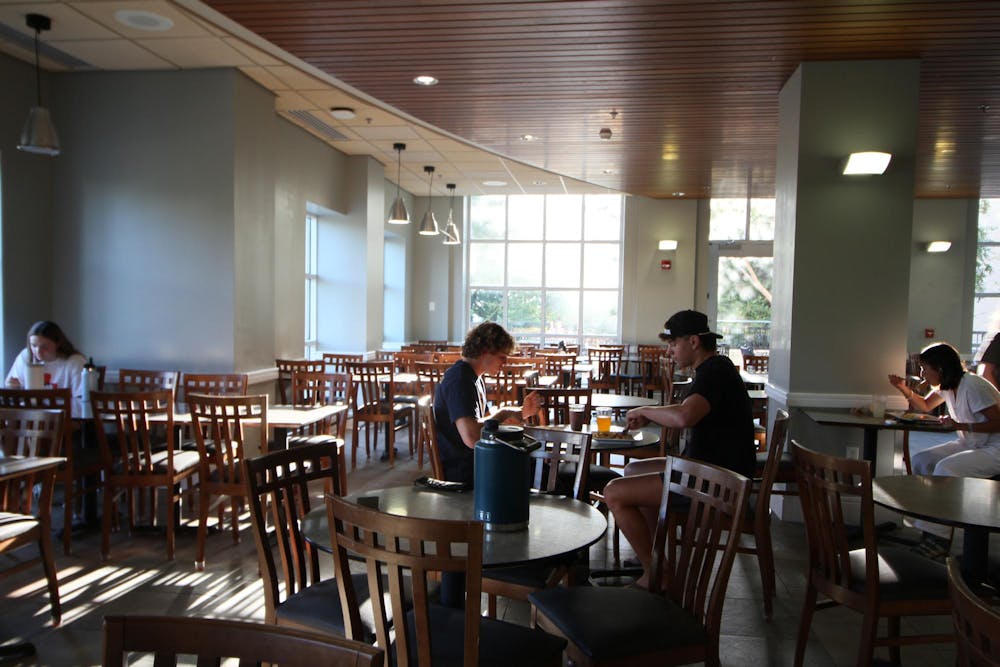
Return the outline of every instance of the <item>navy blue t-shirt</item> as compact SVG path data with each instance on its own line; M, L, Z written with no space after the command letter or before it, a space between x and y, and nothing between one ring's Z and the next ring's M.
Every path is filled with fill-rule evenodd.
M478 420L485 416L486 407L485 396L485 388L470 364L461 359L446 371L435 392L434 409L438 447L445 479L451 481L472 483L474 479L474 450L466 446L455 424L457 420L463 417L471 417Z
M713 355L698 366L688 395L699 394L710 404L710 412L690 429L689 441L685 452L686 456L726 468L752 479L756 460L751 400L739 372L727 356Z

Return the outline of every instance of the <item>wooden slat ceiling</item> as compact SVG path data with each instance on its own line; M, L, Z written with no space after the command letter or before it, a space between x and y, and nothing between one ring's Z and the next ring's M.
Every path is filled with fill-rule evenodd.
M800 0L760 2L679 2L614 0L502 2L467 0L341 0L337 1L207 0L206 4L270 42L341 81L416 118L515 160L613 189L654 197L744 196L749 181L756 196L774 195L778 91L801 61L919 57L922 63L916 194L920 197L1000 197L1000 1L933 1L929 2ZM411 80L420 73L439 78L436 87L417 87ZM610 142L597 137L603 126L614 132ZM538 135L536 142L521 141L523 134Z

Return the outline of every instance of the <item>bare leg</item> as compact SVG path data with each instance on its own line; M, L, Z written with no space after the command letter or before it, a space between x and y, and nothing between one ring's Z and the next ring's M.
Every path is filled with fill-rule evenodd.
M605 501L614 515L616 523L634 549L645 572L636 583L641 586L648 586L650 568L653 531L647 517L647 510L651 510L654 517L658 509L663 491L663 480L657 472L648 474L631 475L611 481L605 488L604 493Z

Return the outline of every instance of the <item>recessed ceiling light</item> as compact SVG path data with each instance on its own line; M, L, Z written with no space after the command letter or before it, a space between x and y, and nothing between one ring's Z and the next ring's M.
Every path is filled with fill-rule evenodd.
M528 142L536 141L539 138L535 135L531 134L525 134L520 136L520 140Z
M413 79L413 82L418 85L425 86L431 86L435 85L439 82L437 78L427 75L419 75Z
M489 187L502 187L507 185L507 182L502 180L486 180L482 182L482 185Z
M356 117L356 114L354 109L347 107L334 107L330 109L330 111L332 117L339 120L350 120Z
M173 27L174 23L171 19L148 11L138 10L123 9L115 12L114 17L119 23L138 30L157 32L166 31Z
M682 191L675 191L677 192L672 192L672 196L677 197L681 197L685 196L686 193Z
M533 182L532 180L532 185L538 186L542 186L547 185L547 182L543 180L534 180Z

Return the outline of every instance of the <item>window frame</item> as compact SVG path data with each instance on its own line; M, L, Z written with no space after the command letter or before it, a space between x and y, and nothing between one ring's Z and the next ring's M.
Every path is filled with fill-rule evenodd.
M319 285L318 238L319 216L308 212L305 217L304 272L304 311L304 358L309 359L317 358L318 353L318 289Z

